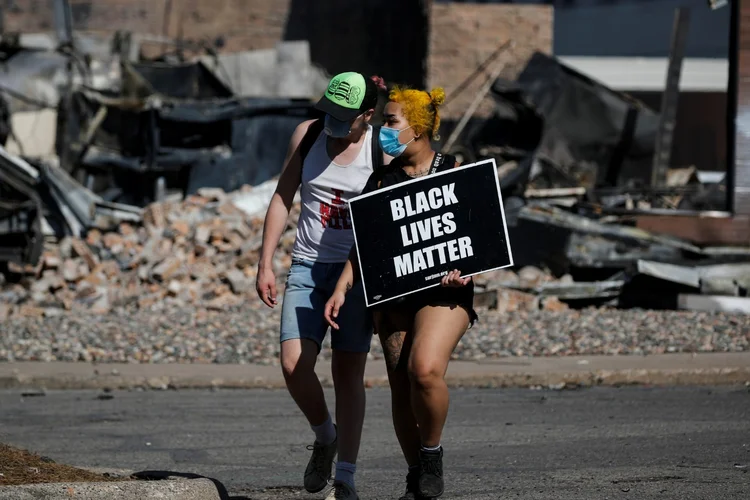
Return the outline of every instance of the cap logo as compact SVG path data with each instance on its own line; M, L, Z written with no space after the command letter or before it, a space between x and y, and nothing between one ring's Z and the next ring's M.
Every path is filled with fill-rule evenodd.
M330 84L326 92L331 95L335 100L347 102L350 105L354 105L358 101L361 91L360 87L352 86L348 81L341 81L337 79L333 79Z

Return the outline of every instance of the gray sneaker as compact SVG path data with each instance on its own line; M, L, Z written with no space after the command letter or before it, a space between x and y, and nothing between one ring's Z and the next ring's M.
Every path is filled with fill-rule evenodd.
M335 481L332 489L329 493L325 500L360 500L355 490L345 483L337 481Z
M337 452L337 437L331 444L327 445L320 444L316 441L312 446L308 446L307 449L312 451L312 455L306 469L304 479L304 486L307 491L311 493L316 493L322 491L328 484L331 474L334 459Z

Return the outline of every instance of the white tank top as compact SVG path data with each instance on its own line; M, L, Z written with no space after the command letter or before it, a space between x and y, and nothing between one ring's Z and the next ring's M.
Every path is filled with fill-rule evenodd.
M369 125L359 153L352 163L346 166L339 165L332 161L326 149L327 136L322 132L309 151L303 163L301 189L301 210L293 253L293 257L324 263L342 263L346 261L354 241L348 204L349 199L360 194L373 171L372 150L371 144L373 129Z

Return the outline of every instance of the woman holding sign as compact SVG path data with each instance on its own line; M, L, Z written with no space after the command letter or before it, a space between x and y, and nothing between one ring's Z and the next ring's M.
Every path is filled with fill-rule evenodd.
M374 322L384 350L392 397L392 415L395 431L409 468L406 491L401 500L439 497L444 492L441 437L448 411L449 393L444 377L451 354L468 328L477 318L473 305L473 281L454 269L443 278L440 286L421 291L372 308ZM390 99L383 112L384 122L379 138L383 152L395 158L391 164L372 173L362 194L458 166L454 157L437 153L432 149L431 140L436 138L440 123L438 108L444 101L444 91L438 87L431 92L396 87L390 93ZM326 305L325 316L332 328L338 329L336 319L348 292L358 279L357 252L353 249L331 297Z

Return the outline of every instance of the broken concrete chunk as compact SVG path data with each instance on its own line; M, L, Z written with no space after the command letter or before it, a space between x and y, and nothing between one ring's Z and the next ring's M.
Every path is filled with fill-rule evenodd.
M712 296L689 294L678 294L678 308L685 310L732 313L745 314L750 314L750 298L746 297Z
M244 241L244 238L238 234L233 232L228 236L228 242L231 247L229 251L233 252L237 252L241 247Z
M156 280L164 282L176 276L181 266L180 262L177 258L169 257L152 269L151 276Z
M235 264L238 269L245 269L249 268L253 266L257 263L259 258L257 254L253 253L248 253L240 256L237 260Z
M533 311L539 309L539 298L534 295L510 289L501 289L497 291L497 310L501 312Z
M548 280L548 275L544 271L532 266L525 266L518 273L519 282L521 287L532 289L536 288L543 283Z
M43 259L43 263L44 269L48 269L55 270L59 269L62 265L62 259L57 255L49 253L45 253Z
M86 243L81 240L76 238L71 241L73 251L74 255L82 258L86 263L89 269L94 269L99 262L97 257L93 253Z
M48 270L43 272L42 278L40 282L45 283L48 291L54 292L65 287L65 283L58 273L52 270Z
M230 294L224 294L213 299L206 303L205 306L208 310L212 310L219 311L225 310L233 306L239 305L243 301L240 297Z
M0 322L6 321L10 316L12 311L12 307L8 304L0 303Z
M548 311L557 312L561 312L569 309L569 306L565 303L561 301L556 297L545 297L541 299L542 309Z
M202 260L197 260L191 265L190 270L191 277L197 280L213 280L217 277L218 273L213 265L209 260L205 259L200 259Z
M210 201L217 201L221 202L227 199L227 195L222 189L218 188L201 188L196 191L198 195L207 199Z
M77 282L85 276L87 272L86 266L82 259L68 259L64 261L63 268L63 280L70 282Z
M195 231L194 241L197 243L206 243L209 241L211 234L211 230L209 226L203 225L199 225Z
M161 294L150 294L145 296L141 296L137 301L139 309L148 309L152 307L156 304L162 299Z
M163 207L160 203L155 203L146 207L143 213L143 223L158 228L166 226L166 220L164 212Z
M182 289L182 284L177 280L171 280L169 283L168 287L168 291L171 296L177 296L180 292Z
M15 314L22 317L38 317L40 318L44 316L44 308L33 306L27 304L23 304L15 310Z
M473 277L475 284L486 289L496 289L502 287L514 287L519 285L519 276L510 270L502 269L492 271L480 274Z
M736 296L740 296L740 287L736 280L732 277L707 277L700 280L700 290L702 295L713 295Z
M124 222L119 224L118 229L119 233L125 237L129 237L136 234L136 229L133 225L129 223Z
M237 269L230 269L226 274L226 278L229 283L233 293L238 294L243 294L249 291L253 288L253 283L245 276L243 272Z
M101 232L97 229L92 229L87 232L86 242L91 246L95 247L100 245L101 243L102 236Z
M73 257L72 252L73 252L72 247L72 238L66 237L60 241L58 246L58 250L62 259L67 259Z
M111 306L109 294L109 288L101 286L95 288L96 299L91 306L91 311L95 314L107 314L111 311Z
M49 307L44 309L44 316L49 318L52 317L56 317L61 316L65 314L64 309Z
M190 232L190 227L188 223L182 220L178 220L173 222L170 227L175 234L183 236L188 236Z
M252 232L250 228L246 225L244 221L240 220L228 224L228 229L236 233L244 240L249 238L252 236Z
M119 274L120 268L116 261L106 261L98 266L97 271L100 272L109 279L113 279Z
M123 238L120 234L112 232L113 233L106 233L102 238L102 242L105 248L109 249L113 254L117 254L121 252L124 248L124 242Z

